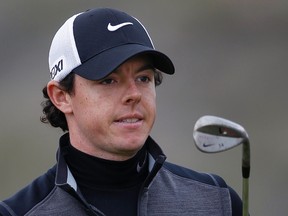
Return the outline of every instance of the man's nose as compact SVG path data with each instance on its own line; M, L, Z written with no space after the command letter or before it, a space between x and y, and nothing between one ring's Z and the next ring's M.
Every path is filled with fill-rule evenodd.
M139 103L141 99L142 94L141 93L139 89L139 88L134 80L132 81L131 81L127 84L127 88L126 88L124 97L123 98L123 102L124 104L128 104Z

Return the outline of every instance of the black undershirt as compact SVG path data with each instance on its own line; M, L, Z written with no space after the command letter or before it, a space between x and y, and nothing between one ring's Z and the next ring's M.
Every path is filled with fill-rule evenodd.
M148 165L145 145L133 158L125 161L111 161L98 158L84 153L78 150L71 145L70 145L65 149L64 157L74 177L81 192L87 201L108 216L120 215L131 216L137 215L137 207L138 195L140 188L148 173ZM142 166L138 173L137 166Z

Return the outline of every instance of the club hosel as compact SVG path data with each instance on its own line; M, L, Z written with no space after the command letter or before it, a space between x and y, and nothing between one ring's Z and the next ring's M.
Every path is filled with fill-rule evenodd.
M242 177L245 178L249 178L250 174L250 167L242 167Z
M242 174L243 178L249 178L250 174L250 145L248 139L243 143L242 164Z

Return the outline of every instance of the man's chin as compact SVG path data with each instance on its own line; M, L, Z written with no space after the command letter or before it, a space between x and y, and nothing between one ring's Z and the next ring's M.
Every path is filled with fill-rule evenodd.
M147 138L145 139L141 139L137 138L139 139L130 139L122 140L124 141L120 144L119 145L119 150L124 153L124 152L128 155L132 155L132 156L136 154L143 146L144 145Z

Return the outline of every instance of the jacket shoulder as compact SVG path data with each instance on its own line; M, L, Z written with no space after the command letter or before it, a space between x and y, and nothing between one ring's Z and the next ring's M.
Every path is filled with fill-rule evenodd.
M44 174L41 176L37 178L31 183L15 194L9 198L1 202L0 203L0 215L6 216L11 215L23 215L31 209L41 201L52 191L55 186L55 180L56 166L55 166L49 170Z
M203 173L192 170L175 164L169 162L165 162L163 166L165 169L178 176L196 181L202 183L222 188L227 188L228 190L231 203L232 213L233 216L241 216L242 214L242 201L238 194L237 194L233 188L226 184L225 180L221 177L217 175L208 173Z
M213 174L207 173L203 173L192 170L169 162L165 162L164 164L164 168L165 168L171 172L179 176L200 182L202 183L220 187L227 188L227 185L225 181L220 176Z

